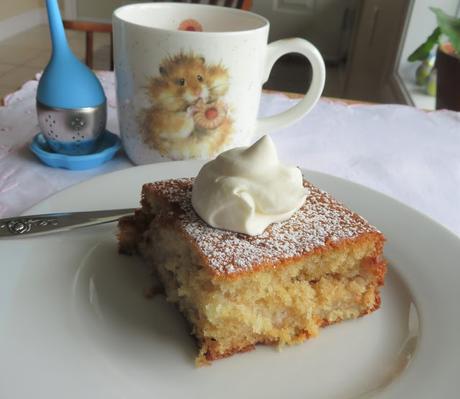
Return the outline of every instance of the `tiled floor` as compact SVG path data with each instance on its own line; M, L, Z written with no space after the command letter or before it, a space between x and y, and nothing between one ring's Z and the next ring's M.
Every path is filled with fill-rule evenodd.
M14 36L0 42L0 98L2 98L7 94L16 90L26 81L34 78L35 74L39 72L45 67L49 60L51 47L47 25L41 25L39 26ZM94 67L97 69L108 69L109 65L109 34L100 33L94 35ZM69 43L74 52L79 58L83 59L85 52L85 35L83 32L69 31L67 33Z
M24 82L31 79L44 68L49 60L51 47L47 25L41 25L0 42L0 99L21 87ZM302 93L306 91L309 79L309 74L306 61L300 58L292 57L286 57L276 63L268 81L264 87L269 89L289 91ZM109 69L109 35L102 33L94 35L94 69ZM343 66L327 67L327 77L324 95L332 97L341 97L343 81ZM83 59L85 52L85 36L84 32L68 31L67 35L70 46L78 57Z

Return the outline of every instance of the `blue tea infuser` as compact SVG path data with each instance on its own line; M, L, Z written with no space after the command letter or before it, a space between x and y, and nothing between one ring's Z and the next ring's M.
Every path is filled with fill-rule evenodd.
M44 163L54 167L63 167L71 169L84 169L94 167L110 159L120 147L120 142L117 136L106 131L107 105L105 94L101 84L94 73L74 55L68 44L57 0L46 0L52 46L52 53L51 58L40 79L37 91L36 101L38 120L41 131L31 144L31 149ZM57 157L62 161L56 164ZM113 154L107 159L108 152ZM107 140L107 135L114 136ZM78 162L78 167L71 166ZM116 148L115 152L108 150ZM87 162L85 167L85 158Z

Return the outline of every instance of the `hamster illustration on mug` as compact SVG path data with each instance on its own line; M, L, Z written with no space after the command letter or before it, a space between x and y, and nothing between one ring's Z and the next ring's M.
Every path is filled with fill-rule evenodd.
M229 88L229 76L228 71L222 64L208 64L205 58L192 52L181 52L160 61L159 75L150 78L147 88L147 93L151 106L140 113L140 124L144 141L149 147L156 150L162 155L172 159L207 158L217 155L229 141L231 137L233 125L228 104L223 99Z

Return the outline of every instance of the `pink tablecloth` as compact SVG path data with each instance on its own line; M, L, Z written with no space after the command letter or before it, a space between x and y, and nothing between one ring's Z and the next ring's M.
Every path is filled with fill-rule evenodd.
M298 123L271 136L277 145L281 159L288 163L346 178L365 185L394 197L427 214L460 235L460 126L460 114L445 111L428 113L407 106L389 105L366 105L350 106L321 100L311 113ZM43 199L64 188L96 175L133 166L121 152L114 160L97 169L81 172L53 169L42 165L28 149L28 145L38 128L35 110L35 94L38 81L29 81L22 88L5 99L5 106L0 108L0 218L19 214ZM108 129L118 133L113 73L106 72L99 74L108 98ZM276 113L296 102L280 95L263 94L260 114Z

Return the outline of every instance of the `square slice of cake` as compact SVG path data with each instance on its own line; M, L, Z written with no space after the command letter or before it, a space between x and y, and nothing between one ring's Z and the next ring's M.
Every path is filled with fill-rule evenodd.
M384 241L383 235L362 218L334 200L331 196L304 180L304 185L310 192L303 206L287 221L271 224L262 235L253 236L221 230L209 226L197 215L191 205L192 178L161 181L143 185L141 206L134 216L120 220L119 245L121 253L139 253L152 267L162 284L168 300L176 304L190 324L199 346L198 364L252 349L257 344L295 344L317 335L321 327L344 320L353 319L376 310L380 304L379 287L383 284L386 267L382 254Z

